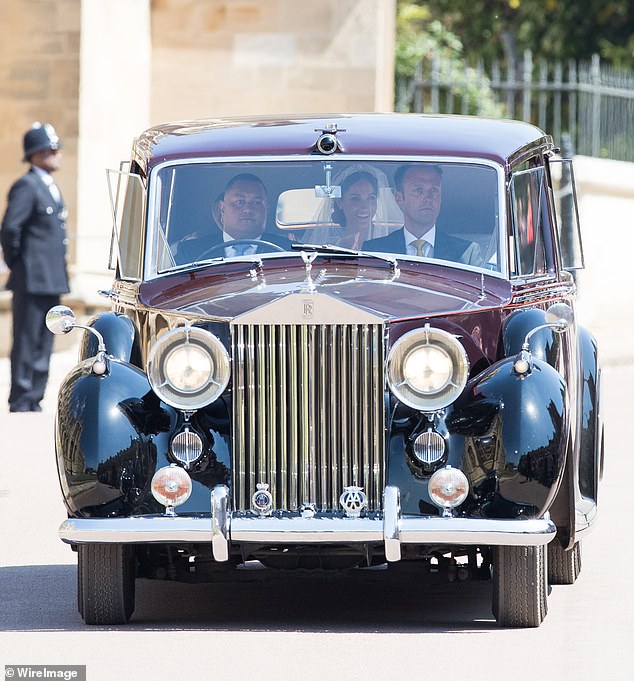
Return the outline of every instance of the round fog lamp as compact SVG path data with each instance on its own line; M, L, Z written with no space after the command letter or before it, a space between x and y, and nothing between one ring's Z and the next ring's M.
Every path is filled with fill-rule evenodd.
M467 478L461 470L447 466L433 473L429 481L428 489L431 500L438 506L444 509L446 515L450 515L450 509L454 508L463 503L468 494L469 487Z
M175 464L160 469L154 474L151 484L151 490L153 495L156 500L168 509L183 504L190 496L192 489L192 482L190 477L185 470Z

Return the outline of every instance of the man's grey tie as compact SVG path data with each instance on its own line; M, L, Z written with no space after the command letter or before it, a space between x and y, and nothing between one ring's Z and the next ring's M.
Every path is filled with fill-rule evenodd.
M241 256L247 254L252 250L252 246L248 244L239 244L232 246L235 256Z

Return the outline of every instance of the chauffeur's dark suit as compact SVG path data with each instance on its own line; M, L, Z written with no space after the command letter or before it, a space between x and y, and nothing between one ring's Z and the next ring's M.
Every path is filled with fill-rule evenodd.
M179 244L176 251L175 258L177 264L182 264L190 262L194 262L202 256L203 258L216 257L226 257L227 251L220 248L220 244L224 244L223 237L223 233L220 229L213 227L207 232L194 234L189 238L182 240ZM256 241L268 242L290 251L292 247L292 242L284 236L266 231ZM256 253L272 252L272 248L267 248L265 243L262 247L257 249ZM219 247L211 254L205 253L216 245ZM225 243L227 247L231 246L231 241Z
M436 229L433 257L441 259L473 265L482 265L482 258L480 249L477 243L451 236ZM401 228L386 236L366 241L362 246L362 250L377 252L397 253L406 254L407 250L405 241L404 230Z
M59 295L69 291L66 264L66 228L63 202L54 199L48 186L33 167L28 173L17 180L11 188L0 234L4 259L10 270L7 288L13 291L13 344L11 354L11 388L9 400L10 411L37 411L46 386L53 336L45 326L45 316L48 309L59 302Z

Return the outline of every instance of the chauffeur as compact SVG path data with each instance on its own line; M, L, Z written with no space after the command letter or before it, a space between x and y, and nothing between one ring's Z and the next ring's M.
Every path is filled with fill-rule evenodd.
M13 293L13 341L11 353L11 385L9 399L10 412L41 411L40 403L46 387L53 337L45 325L45 316L49 308L59 302L60 295L69 291L66 263L66 211L60 192L53 179L52 173L59 169L61 143L52 125L36 123L24 134L24 161L30 163L30 170L15 182L9 191L8 202L0 233L4 259L10 270L7 286Z

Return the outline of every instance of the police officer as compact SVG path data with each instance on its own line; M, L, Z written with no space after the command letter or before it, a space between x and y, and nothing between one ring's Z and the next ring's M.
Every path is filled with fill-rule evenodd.
M61 142L51 124L34 123L23 138L24 160L30 164L30 170L15 182L9 191L7 208L2 222L0 237L5 261L10 270L7 288L12 290L13 340L11 355L11 385L9 399L10 412L41 411L40 403L46 387L53 336L45 326L45 314L51 306L58 304L60 295L69 291L66 263L66 210L59 190L51 174L59 169L61 157Z

